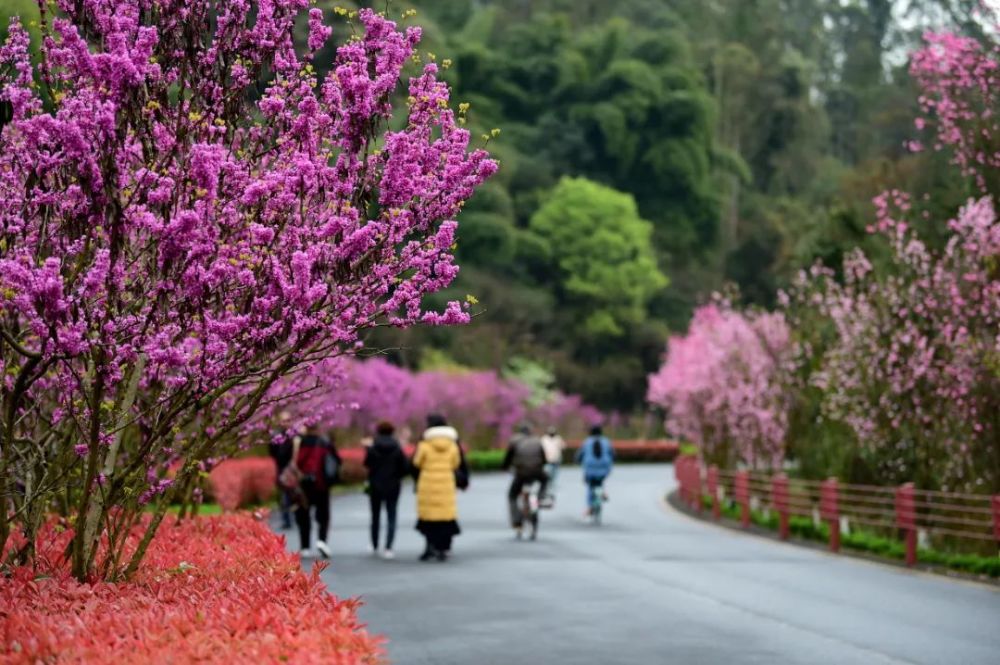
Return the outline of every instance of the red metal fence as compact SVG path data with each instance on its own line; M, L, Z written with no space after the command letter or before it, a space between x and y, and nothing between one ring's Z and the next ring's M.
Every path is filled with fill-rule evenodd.
M674 462L681 500L700 513L706 501L710 502L713 518L719 519L721 512L720 502L729 497L740 507L740 520L744 527L749 527L752 507L774 511L778 516L781 539L788 539L790 516L800 516L824 522L829 526L829 545L832 552L840 549L842 519L846 518L847 523L902 534L906 549L905 562L912 567L917 561L918 533L923 532L929 537L953 539L979 543L990 542L1000 544L1000 497L915 489L912 483L891 487L840 483L836 478L820 481L790 479L784 474L770 475L758 472L721 470L714 466L705 467L698 457L684 455Z

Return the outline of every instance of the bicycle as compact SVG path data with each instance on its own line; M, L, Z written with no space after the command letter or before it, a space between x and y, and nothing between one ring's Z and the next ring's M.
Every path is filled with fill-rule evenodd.
M589 514L591 521L594 525L600 525L602 521L602 510L603 504L606 500L606 495L603 489L603 485L604 479L599 479L588 480L588 484Z
M519 540L523 538L524 527L526 523L530 530L529 537L532 541L536 540L538 531L539 521L539 498L537 492L533 490L537 484L533 482L524 484L519 499L519 508L522 520L521 526L517 530L516 536Z

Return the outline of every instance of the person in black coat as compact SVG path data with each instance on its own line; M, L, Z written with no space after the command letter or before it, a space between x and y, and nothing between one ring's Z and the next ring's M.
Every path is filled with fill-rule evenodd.
M402 480L408 473L408 463L399 441L393 436L394 428L391 423L383 422L377 426L376 435L371 445L367 448L364 463L368 471L369 494L371 514L371 552L378 552L382 506L384 503L387 516L386 546L382 556L388 559L393 557L392 549L397 523L397 508Z

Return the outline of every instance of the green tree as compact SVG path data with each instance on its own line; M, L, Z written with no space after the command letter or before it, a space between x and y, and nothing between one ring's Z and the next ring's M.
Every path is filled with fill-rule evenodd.
M640 323L646 318L646 305L654 293L667 285L667 279L659 270L651 245L652 224L640 217L633 196L585 179L568 177L562 179L542 206L531 218L529 230L548 242L559 277L559 294L562 303L587 337L622 336L626 327Z

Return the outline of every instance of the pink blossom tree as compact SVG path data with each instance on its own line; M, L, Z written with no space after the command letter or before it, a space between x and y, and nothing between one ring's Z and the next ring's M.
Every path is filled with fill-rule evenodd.
M422 297L449 284L457 273L452 254L457 214L474 189L497 169L484 150L469 151L469 134L459 127L435 64L426 64L410 78L403 97L396 95L421 34L366 9L349 17L355 36L339 49L329 75L319 78L310 61L331 34L319 9L308 10L308 53L293 49L293 23L309 0L60 0L41 4L43 41L39 66L32 68L26 31L15 19L0 53L0 101L9 116L0 133L0 435L0 494L13 504L0 512L0 548L15 525L29 537L19 557L30 558L34 531L52 504L65 507L75 531L71 551L74 574L113 576L134 571L169 501L230 434L258 412L275 382L295 369L356 348L360 331L378 324L460 323L468 317L457 302L441 313L423 311ZM155 499L161 504L140 544L126 542L145 502ZM175 486L164 475L168 460L182 461Z
M843 281L837 281L832 270L820 266L799 276L791 316L798 322L813 309L832 325L832 341L827 348L801 347L800 363L816 367L808 379L822 391L823 416L847 424L865 452L873 459L880 477L893 482L916 481L923 487L997 492L1000 475L1000 361L1000 276L997 272L997 259L1000 255L1000 226L989 198L969 202L949 224L951 236L943 252L933 253L903 222L898 207L908 207L905 194L879 196L879 227L889 240L893 252L890 274L877 274L862 250L855 250L845 258ZM822 353L818 363L811 356Z
M970 199L947 225L948 239L942 251L933 251L912 231L911 218L919 212L910 195L889 190L875 199L876 221L868 230L887 239L892 260L880 271L859 248L846 256L841 281L829 267L817 266L800 276L791 294L785 296L788 314L799 330L798 363L806 380L822 391L822 415L847 425L883 480L892 482L915 481L923 487L1000 492L1000 229L993 199L1000 190L1000 134L997 117L1000 110L1000 46L950 34L929 34L926 46L911 57L911 73L921 87L920 103L925 115L917 120L917 129L935 129L934 148L952 150L955 163L984 198ZM830 326L828 340L809 332L818 326Z
M738 461L755 468L774 468L783 461L789 402L782 378L792 349L789 329L781 313L738 312L721 301L697 308L687 334L672 336L668 342L663 367L649 378L648 401L666 411L666 428L669 433L697 444L708 459L723 465L732 465Z

